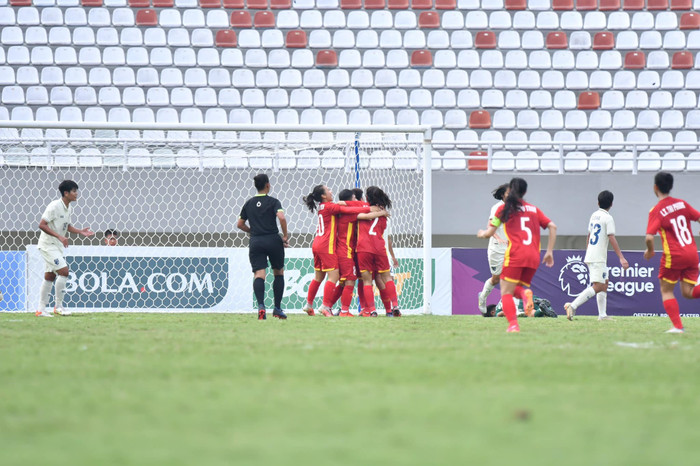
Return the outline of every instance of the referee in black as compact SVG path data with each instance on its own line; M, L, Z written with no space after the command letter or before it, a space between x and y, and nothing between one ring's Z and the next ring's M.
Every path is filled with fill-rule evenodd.
M266 270L269 262L273 270L274 279L273 283L274 301L273 316L280 319L288 318L280 307L284 291L284 265L285 253L284 248L289 246L288 240L287 223L280 201L268 195L271 188L268 176L264 174L259 174L254 177L255 187L258 193L244 204L237 225L239 229L250 234L249 249L249 257L254 275L253 289L258 303L258 320L266 320L266 311L264 302ZM278 218L282 231L282 237L280 237L277 225Z

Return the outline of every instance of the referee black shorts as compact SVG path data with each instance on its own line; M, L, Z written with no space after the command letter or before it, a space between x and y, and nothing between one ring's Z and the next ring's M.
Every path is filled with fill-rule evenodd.
M284 269L285 252L282 238L277 234L259 236L251 236L249 244L249 257L253 272L268 268L268 257L269 263L273 269Z

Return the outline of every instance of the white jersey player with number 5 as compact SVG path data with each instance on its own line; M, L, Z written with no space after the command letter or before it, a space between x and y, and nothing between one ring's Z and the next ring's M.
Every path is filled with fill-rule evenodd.
M610 191L602 191L598 196L599 209L593 213L589 221L586 254L584 260L588 267L591 285L578 295L574 302L565 304L565 310L570 321L573 317L577 309L592 297L597 294L599 320L607 320L607 296L608 276L607 265L608 243L612 244L614 250L620 260L621 265L625 270L629 266L620 249L615 237L615 224L613 218L609 213L614 197Z

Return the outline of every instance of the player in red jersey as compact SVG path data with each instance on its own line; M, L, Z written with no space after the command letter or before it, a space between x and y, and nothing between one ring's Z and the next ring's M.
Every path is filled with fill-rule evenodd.
M310 283L307 298L307 303L303 309L308 315L314 315L313 301L322 282L327 276L327 280L324 290L323 304L320 310L324 316L332 316L330 309L336 284L339 278L338 263L335 247L337 234L336 215L341 213L352 214L368 213L371 208L366 206L354 207L333 203L333 193L326 185L317 185L309 195L302 199L312 213L318 209L318 223L315 237L312 246L314 261L315 276Z
M340 280L336 289L335 302L339 297L341 301L341 309L340 316L352 316L349 310L353 294L355 282L358 278L357 273L355 252L357 240L357 228L358 220L373 220L379 217L388 216L388 211L373 206L371 212L362 214L342 214L338 216L338 231L336 243L336 253L338 257ZM349 207L366 206L369 204L357 200L353 191L346 189L340 192L338 196L339 200L344 201ZM340 296L337 294L340 289Z
M553 250L556 239L556 226L539 208L524 201L523 197L527 190L527 182L521 178L513 178L509 184L509 191L503 205L497 209L487 230L479 230L477 237L488 238L494 234L499 226L503 225L503 230L509 244L506 251L500 281L503 310L509 322L508 332L519 332L515 304L513 298L524 299L525 303L524 309L529 318L534 310L532 291L523 287L529 287L540 262L540 232L538 227L550 229L547 250L541 262L549 267L553 266Z
M659 269L660 290L664 308L674 326L666 333L683 333L683 327L680 315L678 303L674 295L675 286L680 280L682 296L688 299L696 299L700 297L700 286L696 286L699 274L698 266L699 262L697 249L690 225L690 221L700 221L700 213L683 200L671 197L670 192L673 187L673 175L666 172L658 172L654 180L654 192L660 201L649 212L646 234L646 250L643 257L648 260L655 256L654 245L654 235L658 232L661 236L663 251L661 258Z
M379 217L371 221L359 221L359 227L357 249L358 263L363 282L363 292L366 304L359 315L364 316L371 316L373 312L376 312L374 302L374 292L372 284L373 274L376 273L381 279L384 284L388 298L391 302L393 310L393 315L400 315L395 284L391 275L391 269L387 255L384 234L387 224L387 217ZM391 208L392 204L388 196L379 188L371 185L367 190L367 202L372 206L376 206L386 209Z

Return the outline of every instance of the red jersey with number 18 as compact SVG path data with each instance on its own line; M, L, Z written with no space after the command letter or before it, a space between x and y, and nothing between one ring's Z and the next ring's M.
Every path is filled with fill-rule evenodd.
M336 215L341 213L346 214L353 214L366 213L370 211L370 207L355 207L341 206L332 202L327 202L319 204L318 211L318 223L315 237L312 246L312 251L320 253L335 254L336 236Z
M372 220L359 220L359 230L357 244L357 253L369 253L386 256L386 247L384 237L384 233L387 226L387 217L379 217Z
M690 267L697 267L699 259L695 241L691 229L690 221L697 221L700 217L700 213L683 200L671 197L660 200L649 212L647 234L654 235L658 232L662 238L663 253L660 264L666 268L683 269Z
M504 257L504 267L524 267L536 269L539 265L540 259L540 228L545 229L551 221L539 208L526 202L522 201L519 210L511 214L507 222L503 223L502 220L504 205L500 205L490 223L496 227L503 225L504 233L509 243Z

